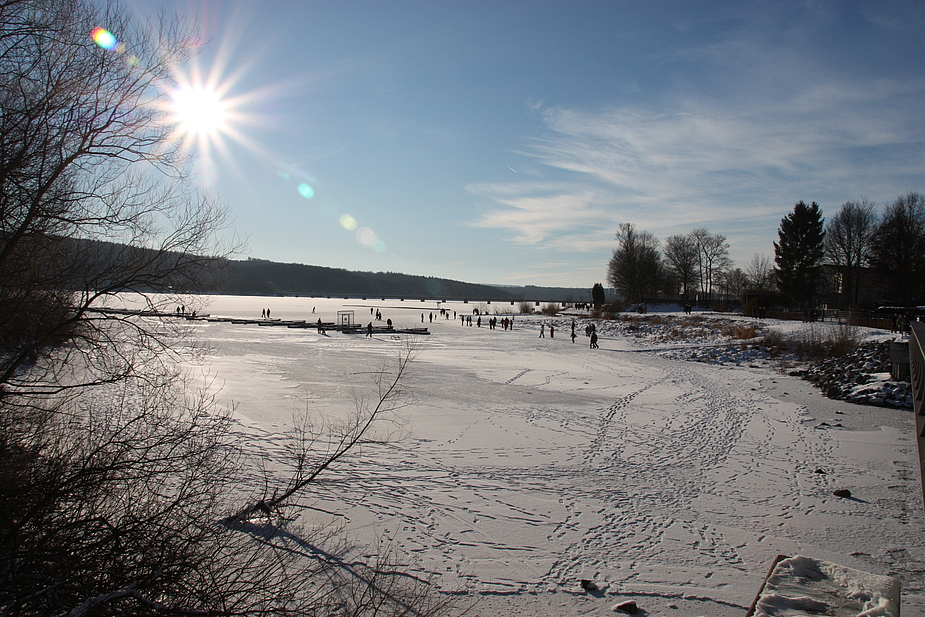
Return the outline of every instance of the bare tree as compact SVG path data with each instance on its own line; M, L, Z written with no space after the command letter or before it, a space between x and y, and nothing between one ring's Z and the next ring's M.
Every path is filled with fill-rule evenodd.
M696 285L699 262L699 255L697 243L691 235L673 235L665 239L664 254L667 268L676 278L681 287L682 297L686 300L690 299L692 288Z
M863 197L860 201L847 201L838 213L827 221L824 243L826 257L831 264L838 267L842 283L842 297L845 309L849 306L856 307L858 303L860 275L867 263L871 240L876 227L876 216L873 204Z
M160 318L128 317L97 311L100 302L134 291L152 308L163 308L154 292L196 292L225 250L218 238L226 216L217 201L187 189L184 152L172 140L163 105L176 68L187 52L177 24L165 21L150 28L137 27L120 6L85 0L0 0L0 615L432 615L443 609L442 602L421 600L430 593L426 583L379 570L389 559L354 568L364 575L345 586L336 543L321 530L296 531L240 518L239 525L221 524L251 490L239 473L239 453L230 418L206 395L192 395L163 353L172 353L179 331ZM397 378L331 449L317 453L315 468L296 468L294 484L282 496L291 504L301 487L352 451L401 389ZM105 23L121 40L112 50L94 45L88 33Z
M712 299L715 281L717 274L728 268L732 263L728 256L729 246L725 236L718 234L712 234L705 228L697 228L691 232L691 236L694 240L698 249L699 257L699 274L702 297L708 302Z
M279 523L278 507L251 509L249 516L220 522L241 496L243 457L231 418L205 393L193 395L179 383L155 386L129 378L99 390L99 396L63 400L43 413L7 409L0 416L0 447L3 463L0 491L0 615L301 615L440 615L450 608L453 598L435 595L428 582L408 576L383 546L376 561L366 564L345 560L346 545L326 527L304 529ZM314 460L298 478L315 478L368 437L370 428L388 410L401 387L400 379L383 375L384 390L362 423L353 422L334 449L316 452L317 442L304 450L305 460ZM307 485L300 481L285 498L290 506L300 505L296 492Z
M759 253L755 253L746 267L745 271L748 281L748 285L758 291L765 292L773 290L775 286L775 278L773 262L769 256Z
M125 376L133 364L100 352L98 316L90 310L117 292L141 292L153 303L151 292L194 291L220 255L226 253L218 239L227 215L215 200L186 189L184 152L173 142L165 108L175 66L183 62L187 53L176 25L164 22L155 29L139 28L113 3L103 13L87 0L23 0L4 3L0 10L0 183L0 387L0 394L32 392L46 394L64 383L54 369L62 366L60 358L50 359L47 352L66 343L83 352L83 363L95 363L92 382ZM122 39L116 51L95 46L89 34L99 23L107 23ZM21 371L27 365L41 370Z
M719 281L722 293L728 297L730 296L736 300L733 301L742 301L744 292L748 282L748 278L745 272L740 268L732 268L722 272L716 277Z
M871 238L870 249L870 264L877 272L882 286L883 300L906 306L925 302L925 286L922 282L923 263L925 263L925 196L914 191L897 198L893 203L887 206Z
M633 224L622 223L615 237L621 246L613 254L608 267L608 282L614 287L622 291L626 298L641 305L657 292L661 279L661 257L658 250L658 240L650 232L638 232Z

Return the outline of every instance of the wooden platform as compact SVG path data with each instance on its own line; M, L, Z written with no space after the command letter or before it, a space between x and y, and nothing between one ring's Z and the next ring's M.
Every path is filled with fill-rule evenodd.
M319 329L319 323L305 320L283 320L279 318L244 318L203 315L195 315L188 313L180 313L138 309L96 308L91 310L102 314L180 319L191 321L206 321L212 323L229 323L235 325L255 325L265 327L285 327L293 329ZM320 329L327 331L335 331L347 334L366 334L368 326L360 324L341 324L333 322L321 322ZM396 328L383 325L373 325L373 334L404 334L427 335L431 334L427 328Z

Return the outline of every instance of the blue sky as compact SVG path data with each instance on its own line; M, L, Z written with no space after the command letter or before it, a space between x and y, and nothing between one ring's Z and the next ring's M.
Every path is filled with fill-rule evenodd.
M743 268L756 251L772 257L778 224L798 200L818 202L829 217L846 201L866 197L880 206L907 191L925 189L925 2L905 2L545 2L163 0L163 7L199 23L203 44L190 71L213 76L228 104L228 129L203 156L201 181L225 201L251 257L368 271L389 271L488 283L589 287L604 280L618 225L627 221L662 238L701 227L728 237L733 259Z

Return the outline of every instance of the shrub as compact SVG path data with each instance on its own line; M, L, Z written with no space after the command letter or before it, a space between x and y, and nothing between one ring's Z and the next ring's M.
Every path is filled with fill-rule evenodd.
M602 311L606 313L611 313L615 314L625 311L626 303L619 301L615 301L610 303L602 305Z
M766 347L773 358L779 356L785 344L784 336L778 331L771 330L766 333L759 343L759 345Z
M558 305L553 303L550 303L545 305L541 308L541 312L546 315L553 316L557 315L562 309Z
M819 330L815 327L811 325L808 329L801 333L795 340L795 350L799 358L803 360L821 360L828 357L828 345L826 340L820 336Z
M859 346L861 342L857 327L849 324L838 324L835 329L835 334L830 345L830 355L833 357L842 357Z

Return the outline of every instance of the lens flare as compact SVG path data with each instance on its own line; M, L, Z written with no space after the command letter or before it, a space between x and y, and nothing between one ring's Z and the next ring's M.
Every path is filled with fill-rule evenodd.
M310 199L314 197L315 193L314 189L306 183L301 183L298 187L298 191L301 196L307 199Z
M367 227L363 227L357 231L357 238L360 243L367 247L371 247L375 244L378 239L374 231Z
M348 214L345 214L340 217L340 223L342 227L348 231L352 231L356 229L358 225L357 220L352 216Z
M115 36L107 30L101 27L94 28L91 33L92 38L99 47L109 50L116 48L118 42Z

